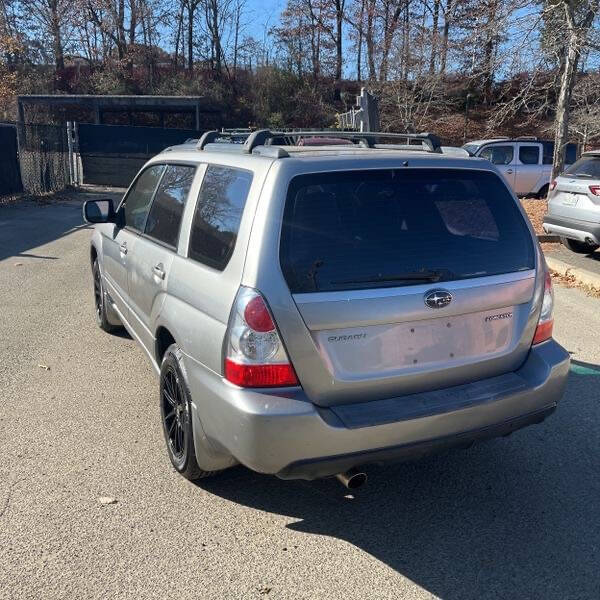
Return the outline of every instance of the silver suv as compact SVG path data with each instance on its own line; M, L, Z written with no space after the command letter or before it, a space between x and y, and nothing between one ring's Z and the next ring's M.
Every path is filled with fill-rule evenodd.
M550 187L551 191L548 196L548 209L543 221L543 228L548 233L559 235L563 244L573 252L586 254L595 251L600 245L600 151L585 152L580 159L552 182Z
M462 147L472 155L486 159L496 166L511 187L518 196L536 196L545 198L549 190L553 160L554 142L531 137L520 138L496 138L469 142ZM570 165L576 161L577 145L569 143L566 149L565 164Z
M174 467L187 478L195 479L239 463L257 471L291 479L308 479L336 475L351 488L366 480L360 465L415 457L450 446L468 446L477 440L503 435L543 419L553 412L564 390L569 366L569 354L552 339L552 285L537 241L520 205L493 165L484 160L444 156L434 135L412 135L409 145L381 146L375 134L341 134L355 144L317 147L297 143L302 136L262 131L252 133L243 144L222 142L217 132L208 132L198 142L168 149L145 164L116 210L110 200L85 203L85 221L96 224L90 252L98 325L107 332L122 324L141 345L160 380L160 409L168 453ZM310 136L327 136L328 132L310 132Z

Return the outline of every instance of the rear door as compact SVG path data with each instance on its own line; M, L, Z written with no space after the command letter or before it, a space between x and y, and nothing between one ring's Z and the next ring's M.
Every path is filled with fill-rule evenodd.
M495 173L483 171L409 168L300 175L292 179L288 193L281 236L280 265L303 324L306 337L280 312L280 324L286 345L303 387L314 402L325 405L389 397L449 386L506 373L520 366L529 348L534 326L531 320L531 305L535 284L535 254L530 230L510 193Z
M196 166L188 165L168 165L165 169L153 199L145 224L143 234L137 239L131 256L129 270L129 286L131 302L131 324L146 347L151 350L154 338L152 325L160 311L165 299L168 278L177 249L183 213L196 170Z
M515 177L515 192L519 195L528 195L536 192L543 185L540 181L543 169L542 164L542 147L540 143L524 142L519 142L517 146L517 161ZM548 179L545 183L549 182L549 174Z
M516 150L517 144L508 142L507 143L497 144L486 146L479 152L478 156L486 159L496 166L508 183L511 188L515 191L517 167Z

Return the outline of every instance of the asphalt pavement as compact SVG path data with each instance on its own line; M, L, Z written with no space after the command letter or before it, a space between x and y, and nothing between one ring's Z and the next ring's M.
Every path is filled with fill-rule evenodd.
M558 259L574 267L587 270L599 276L600 276L600 249L588 254L578 254L569 250L560 244L556 244L552 249L547 252L548 256Z
M88 242L91 231L81 225L81 206L76 202L42 206L26 203L0 208L0 584L0 599L174 598L409 599L437 597L452 600L489 598L600 599L600 301L576 289L556 288L556 338L572 353L573 361L567 392L557 412L544 423L463 451L452 451L416 462L369 470L369 485L350 496L334 479L310 482L280 480L238 467L194 485L173 472L164 449L159 417L156 380L142 352L129 337L104 334L94 323Z

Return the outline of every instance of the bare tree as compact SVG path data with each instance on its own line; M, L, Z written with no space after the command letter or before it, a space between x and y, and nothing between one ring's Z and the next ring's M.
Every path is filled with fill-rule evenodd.
M559 90L556 106L555 127L555 140L552 175L553 178L564 170L566 146L568 141L569 131L569 117L572 94L577 78L578 63L589 42L590 29L598 13L600 5L600 0L585 0L581 2L577 0L554 0L548 7L564 18L564 41L566 48L562 65Z

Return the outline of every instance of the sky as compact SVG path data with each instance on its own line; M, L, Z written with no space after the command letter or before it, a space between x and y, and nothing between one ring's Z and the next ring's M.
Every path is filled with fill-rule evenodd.
M267 31L279 22L279 17L286 4L285 0L246 0L244 13L245 11L247 25L245 33L259 39L261 38L265 30Z

